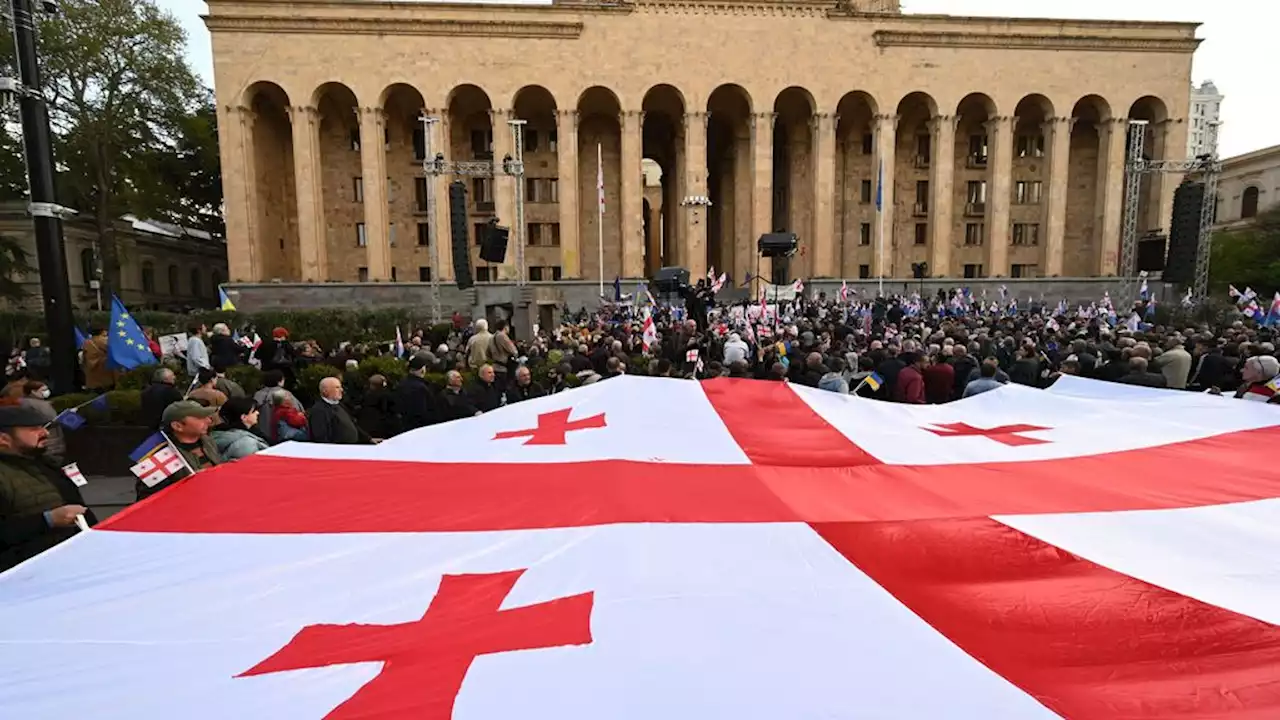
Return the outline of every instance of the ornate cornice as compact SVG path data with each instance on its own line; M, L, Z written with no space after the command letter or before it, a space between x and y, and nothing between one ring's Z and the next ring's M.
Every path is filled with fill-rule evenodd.
M633 5L638 12L648 14L681 15L720 15L762 17L804 17L821 18L827 15L831 7L831 2L824 0L639 0Z
M218 15L206 17L206 24L211 32L222 31L279 34L393 35L426 36L470 36L528 38L577 39L581 34L584 26L583 22L521 20L521 21L375 17L369 18L317 18L278 16L247 16Z
M1160 52L1165 53L1193 53L1200 43L1199 39L1165 38L1154 38L1134 36L1078 35L1046 35L1026 33L984 33L976 29L968 32L951 31L876 30L872 35L878 47L930 47L1098 51Z
M556 0L548 4L485 3L482 9L519 13L536 13L543 14L550 12L578 14L591 13L615 13L628 14L634 11L634 3L630 0ZM288 0L289 7L297 9L337 10L346 13L370 10L387 10L390 3L386 2L373 3L362 0ZM245 7L262 6L274 11L279 8L282 0L226 0L225 4L235 7ZM434 9L474 11L478 8L475 2L458 1L432 2L429 6ZM226 16L217 11L217 7L224 4L224 0L206 0L211 10L207 19ZM393 8L400 11L405 8Z

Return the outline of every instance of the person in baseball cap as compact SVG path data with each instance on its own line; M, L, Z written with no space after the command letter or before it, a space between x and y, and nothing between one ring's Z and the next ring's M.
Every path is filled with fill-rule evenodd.
M92 511L86 508L78 487L68 476L49 464L43 456L48 435L45 418L35 409L14 398L0 399L0 483L13 491L0 494L0 573L54 546L77 533L76 518L82 514L89 525L97 523Z
M207 407L191 400L182 400L170 404L165 410L162 416L162 424L176 448L183 454L192 470L197 471L224 462L209 433L213 418L219 410L214 407Z

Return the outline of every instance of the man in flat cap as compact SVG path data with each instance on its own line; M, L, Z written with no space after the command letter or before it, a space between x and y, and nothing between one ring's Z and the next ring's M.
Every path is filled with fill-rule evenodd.
M56 545L77 533L76 516L83 515L90 526L97 521L92 512L86 508L78 487L66 475L43 459L48 433L43 416L36 410L13 399L2 399L0 403L0 571L6 570Z

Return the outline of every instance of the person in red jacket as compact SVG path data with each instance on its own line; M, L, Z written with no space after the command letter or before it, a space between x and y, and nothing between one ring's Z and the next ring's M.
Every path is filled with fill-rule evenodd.
M941 404L950 401L955 381L955 371L953 366L945 362L939 354L933 357L928 365L923 371L926 401L930 404Z
M913 352L901 354L900 359L905 363L905 367L899 372L898 377L893 389L893 400L900 403L915 404L924 404L926 401L923 371L926 366L926 360L923 355Z

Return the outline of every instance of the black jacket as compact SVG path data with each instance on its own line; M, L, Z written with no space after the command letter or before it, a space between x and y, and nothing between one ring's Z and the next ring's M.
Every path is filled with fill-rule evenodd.
M472 399L467 393L446 388L442 393L442 397L446 420L453 420L471 417L475 416L479 410L473 403Z
M407 431L439 422L438 401L436 397L436 391L422 378L412 375L407 375L396 385L394 405L399 416L401 431Z
M332 405L321 399L315 403L308 416L310 441L314 442L336 444L362 444L370 442L368 436L360 430L348 412L341 404Z
M209 343L209 359L211 365L220 365L228 367L241 363L242 353L242 347L232 337L224 335L213 335Z
M488 412L501 407L504 403L503 391L496 382L492 383L485 383L477 379L469 391L472 402L476 408L483 412Z
M140 419L145 426L152 430L159 429L163 412L171 403L183 400L183 393L172 385L161 383L152 383L142 390L140 394Z
M1163 374L1159 373L1145 372L1141 373L1135 372L1132 372L1119 378L1116 382L1133 385L1155 388L1167 388L1167 382Z
M521 386L517 383L513 383L506 392L506 398L507 404L513 404L519 401L546 396L546 392L535 382L531 381L529 385L525 386Z
M363 401L357 413L357 425L372 438L386 439L400 432L400 426L395 409L395 405L391 392L385 388L370 389L364 396Z
M41 460L10 455L0 455L0 573L60 543L78 532L76 528L50 528L44 517L44 512L66 504L85 505L78 487L58 469ZM92 510L86 510L85 519L91 526L97 523Z

